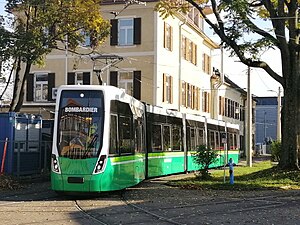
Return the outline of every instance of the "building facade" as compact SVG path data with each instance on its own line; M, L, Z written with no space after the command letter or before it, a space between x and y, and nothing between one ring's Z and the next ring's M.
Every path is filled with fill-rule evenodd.
M256 97L257 104L256 109L256 144L268 144L269 142L277 139L278 109L278 101L277 103L278 98L276 97Z
M183 112L201 115L207 118L222 120L226 122L240 125L241 138L235 146L243 145L246 93L226 77L221 76L212 66L212 59L213 51L220 47L206 36L203 30L204 22L197 9L192 8L187 15L178 14L174 17L163 18L154 10L155 4L159 1L151 0L142 1L147 4L134 4L124 5L124 0L103 0L101 10L103 17L110 20L111 26L110 35L102 46L97 49L97 53L87 55L91 50L89 46L89 37L77 49L82 55L71 54L65 45L66 51L55 50L46 56L46 62L43 68L33 66L26 84L26 98L22 108L24 112L40 114L45 118L53 118L55 103L55 91L62 84L112 85L122 88L129 94L140 100L149 104L168 108Z

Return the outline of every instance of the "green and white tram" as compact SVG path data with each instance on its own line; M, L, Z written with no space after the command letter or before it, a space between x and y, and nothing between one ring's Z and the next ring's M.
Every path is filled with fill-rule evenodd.
M198 169L192 159L192 154L198 145L205 144L220 152L218 161L213 167L223 166L225 156L233 158L237 163L239 154L238 147L239 133L238 126L227 124L221 121L211 120L201 116L192 115L144 104L128 95L122 90L112 86L74 85L68 85L58 88L57 97L51 166L51 181L52 189L59 192L98 192L120 190L137 184L147 178L191 171ZM228 144L232 149L228 152L223 151L220 137L222 132L226 132L230 136Z
M145 179L144 118L144 105L140 102L125 94L122 90L109 86L75 86L67 85L59 88L57 95L57 105L55 119L52 158L52 162L51 185L53 190L59 191L99 192L104 191L119 190L138 183Z

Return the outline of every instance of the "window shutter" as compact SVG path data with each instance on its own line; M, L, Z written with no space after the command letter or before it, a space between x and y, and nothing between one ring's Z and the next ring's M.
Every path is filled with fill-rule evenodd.
M67 84L70 85L74 85L75 83L75 73L73 72L69 72L67 75Z
M201 94L200 89L199 87L198 90L198 105L197 110L200 110L201 97L200 92Z
M166 48L167 48L167 26L165 22L164 23L164 40L163 47Z
M170 28L170 51L173 51L173 29L171 25Z
M162 101L165 102L166 100L166 76L167 75L163 74L163 96Z
M55 86L55 73L49 73L48 76L48 101L54 101L54 99L52 97L52 90Z
M207 55L207 59L208 63L207 62L208 66L207 64L208 69L207 67L207 73L210 74L211 74L211 57Z
M34 74L29 74L27 78L26 93L26 101L33 101L33 100L34 94L33 96L34 90Z
M203 52L202 57L202 69L205 73L205 55Z
M195 92L196 94L195 90L195 86L193 84L192 87L192 105L191 103L192 107L190 108L195 109Z
M141 44L141 18L135 18L134 21L134 44Z
M222 115L225 116L225 97L222 97Z
M110 85L117 87L118 87L118 72L116 71L111 71L110 74Z
M195 65L197 65L197 45L193 43L192 46L192 63Z
M173 102L173 77L171 76L169 76L169 81L170 95L170 102L168 102L172 104Z
M133 97L139 100L141 100L141 71L134 71L134 75L133 90Z
M113 46L118 45L118 20L116 19L112 19L111 22L110 38L110 45Z
M211 103L210 98L210 93L208 93L207 96L207 103L208 101L207 106L207 112L210 112L210 101Z
M90 72L83 72L83 85L90 85Z
M184 100L184 106L187 107L187 85L188 85L185 81L184 88L184 97L183 102Z

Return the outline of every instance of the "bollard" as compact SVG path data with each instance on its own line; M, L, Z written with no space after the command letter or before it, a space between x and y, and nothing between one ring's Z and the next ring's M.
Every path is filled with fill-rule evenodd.
M231 184L233 185L234 183L234 166L236 165L233 160L234 159L230 158L228 164L227 164L229 167L230 183Z

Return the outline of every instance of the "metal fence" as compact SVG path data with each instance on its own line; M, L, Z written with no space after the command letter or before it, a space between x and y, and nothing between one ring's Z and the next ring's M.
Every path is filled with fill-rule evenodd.
M25 141L9 141L5 142L0 140L0 158L2 173L11 175L19 177L29 175L39 175L46 174L50 172L50 166L52 145L52 141L48 140L32 141L31 140Z

